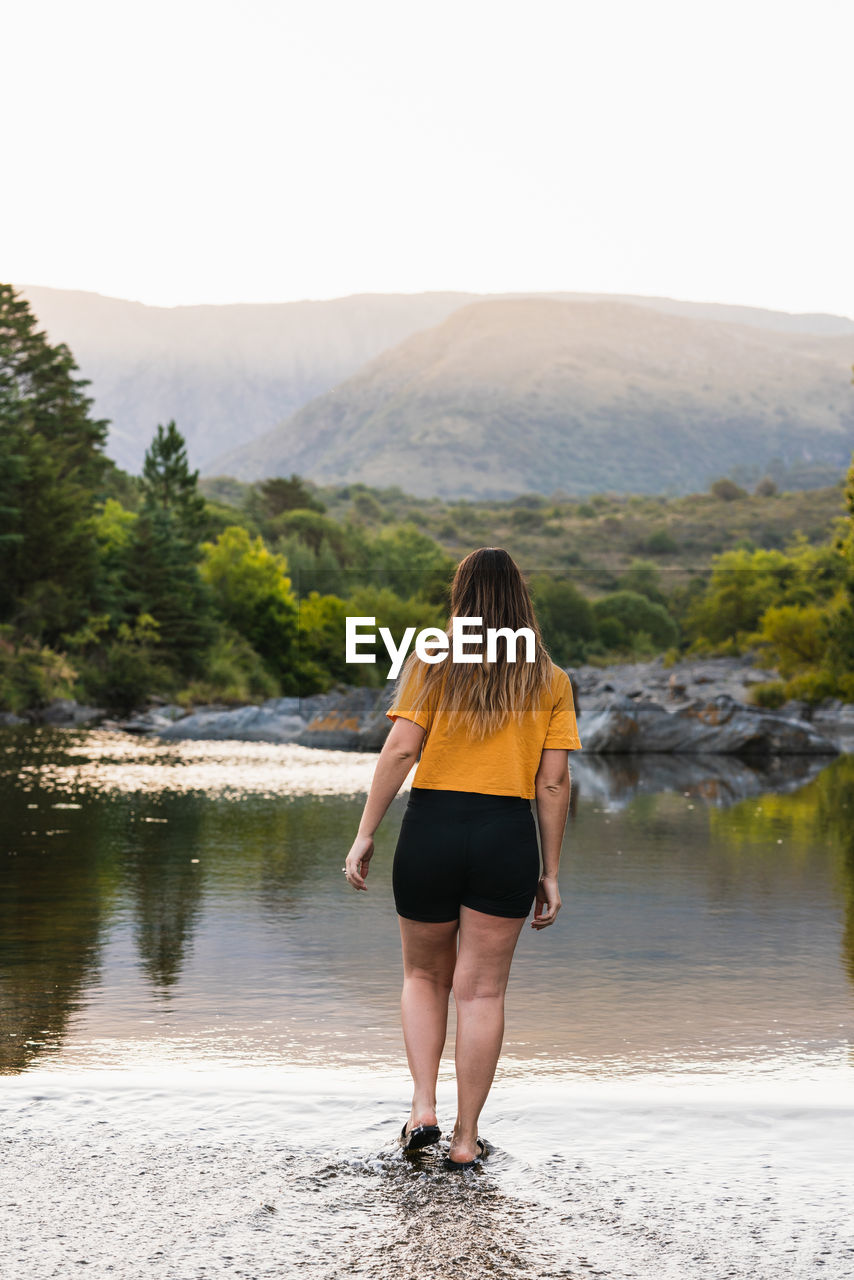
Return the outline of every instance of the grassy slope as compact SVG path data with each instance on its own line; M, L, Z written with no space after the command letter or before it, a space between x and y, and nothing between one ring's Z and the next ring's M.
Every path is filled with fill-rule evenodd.
M587 589L607 589L611 577L620 574L636 557L651 561L661 570L664 589L709 568L713 556L747 538L758 547L781 548L799 531L814 545L828 541L834 522L844 513L843 478L835 486L724 501L704 492L680 497L602 494L590 498L554 500L529 493L508 501L449 501L438 498L416 498L397 488L369 489L365 486L333 486L316 490L332 519L353 518L355 497L361 492L371 492L383 510L379 518L356 517L374 529L410 520L457 558L480 545L501 545L507 549L527 572L541 569L574 571ZM204 493L234 502L243 488L230 480L202 480ZM659 555L649 550L649 539L664 529L674 541L676 549Z

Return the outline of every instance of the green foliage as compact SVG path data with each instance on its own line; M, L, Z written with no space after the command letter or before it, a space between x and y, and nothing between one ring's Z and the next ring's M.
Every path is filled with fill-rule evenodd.
M204 675L192 681L176 693L175 702L188 707L206 703L238 705L260 701L279 695L279 683L247 640L231 628L222 625L206 656Z
M652 602L639 592L628 590L619 590L593 602L592 608L600 639L609 648L628 648L637 652L648 652L651 646L658 650L675 645L679 639L678 627L663 605Z
M147 613L140 613L130 622L121 622L114 632L110 633L110 618L107 614L91 616L86 626L69 639L69 646L82 652L78 664L81 690L86 698L116 714L126 715L142 706L150 694L171 694L176 686L175 674L160 651L160 629L157 620Z
M91 608L97 612L104 612L118 624L129 619L132 612L133 591L129 581L128 564L135 537L135 529L138 517L135 513L126 509L114 498L107 498L97 512L93 522L98 552L98 569L91 599Z
M226 529L214 543L206 542L202 545L203 559L200 569L201 576L210 589L220 614L231 627L246 639L271 672L280 679L283 693L298 693L297 652L297 607L284 557L269 551L260 536L252 540L246 528L235 525Z
M746 490L727 477L723 477L714 481L709 487L710 493L717 499L728 502L737 500L748 496Z
M198 471L190 473L184 438L178 430L174 420L170 420L166 428L159 424L151 444L145 455L142 480L143 505L169 514L174 524L188 544L193 544L200 537L205 521L205 498L197 491Z
M805 605L770 605L763 614L758 631L749 639L765 652L772 665L776 667L782 676L787 678L805 669L819 664L826 647L825 623L826 615L824 609L817 604Z
M770 606L784 604L805 605L812 601L828 599L839 580L841 566L829 547L812 547L801 537L795 537L787 551L761 549L753 552L743 549L726 552L715 558L710 584L705 595L694 601L686 612L683 629L693 641L704 641L713 645L730 641L739 646L749 642L748 637L759 629L761 617Z
M325 504L319 499L302 478L294 474L287 478L275 477L264 481L253 487L252 493L259 505L264 517L272 519L285 513L299 509L315 511L321 513L326 510Z
M326 673L325 688L335 680L356 685L371 683L366 666L349 667L345 661L346 647L346 618L348 613L355 614L355 610L337 596L312 591L299 603L299 651L301 660L314 663L318 669Z
M648 600L666 607L667 600L660 586L660 573L658 567L653 563L640 559L634 559L618 581L620 589L633 591L645 596Z
M786 685L785 681L770 681L753 684L749 689L750 700L756 705L768 709L776 709L783 705L787 699Z
M199 535L205 524L205 500L197 491L197 472L189 472L183 439L172 420L165 430L160 424L145 457L142 481L142 506L133 529L133 536L127 555L132 612L150 614L156 619L163 650L182 678L201 674L207 650L216 632L213 596L199 572Z
M103 452L108 422L89 418L92 401L82 391L89 381L76 376L77 367L66 345L50 346L44 333L38 332L27 302L10 285L0 284L0 611L0 621L10 622L22 633L51 646L59 642L63 631L80 623L85 614L98 559L92 523L96 489L106 468Z
M338 524L316 510L300 509L286 512L268 522L269 537L295 537L299 539L317 555L326 547L330 549L338 562L344 564L350 563L353 553L353 540L348 534L348 529Z
M645 550L652 555L668 555L677 552L679 548L679 544L667 528L661 528L652 532L646 539L643 545Z
M55 699L72 697L77 671L65 654L30 639L19 639L10 624L1 624L0 629L0 709L17 713L27 709L46 705Z
M513 527L520 532L528 532L542 529L544 525L544 515L542 511L523 507L518 507L511 512L510 520Z
M375 586L388 586L401 598L419 596L434 604L448 604L450 585L456 565L454 560L430 538L419 531L413 523L407 523L397 527L383 530L366 546L365 580Z
M530 580L529 585L544 643L554 661L564 666L585 661L589 645L597 636L597 627L592 608L588 600L572 581L549 574L536 574Z
M384 515L383 508L374 496L368 492L357 492L353 499L353 512L359 519L369 522L377 522L382 521Z

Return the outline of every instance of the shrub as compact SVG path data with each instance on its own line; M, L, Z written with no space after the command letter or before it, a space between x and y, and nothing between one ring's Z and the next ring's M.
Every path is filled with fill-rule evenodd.
M658 555L672 554L678 551L679 545L668 529L662 527L652 532L642 545L649 554Z
M66 655L28 638L16 638L10 624L0 626L0 708L14 712L46 705L56 698L72 698L77 671Z
M223 627L208 652L204 677L192 681L175 695L176 702L185 707L204 703L217 702L234 705L241 705L277 696L279 689L278 682L246 639L231 628Z
M771 681L752 685L750 691L750 701L757 706L769 709L775 709L781 706L787 699L787 687L784 681Z
M713 482L709 487L710 493L717 499L729 502L748 496L746 490L727 477L723 477Z

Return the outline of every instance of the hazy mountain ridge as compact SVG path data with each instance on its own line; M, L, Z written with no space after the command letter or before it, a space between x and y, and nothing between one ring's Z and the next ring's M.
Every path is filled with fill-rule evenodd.
M191 463L209 474L221 468L220 459L250 440L255 454L259 440L309 402L347 381L370 361L415 333L435 326L462 307L479 300L478 295L451 292L410 295L360 295L327 301L212 306L156 307L97 294L18 284L51 341L67 341L84 376L90 378L96 414L112 421L108 452L125 469L138 472L157 423L174 417L187 441ZM794 315L755 308L636 296L556 293L543 295L493 295L488 301L504 297L632 303L657 313L738 320L739 325L807 334L854 334L854 321L842 317Z
M359 481L378 486L396 484L419 495L506 497L527 490L580 494L604 491L691 492L733 467L804 460L844 469L854 447L854 391L849 382L854 343L850 337L679 315L637 303L520 298L471 302L431 329L413 335L245 449L214 460L208 470L253 478L296 470L322 484Z
M84 376L91 379L96 414L112 420L108 452L123 468L137 472L157 424L174 417L187 442L192 465L201 466L225 449L254 438L362 366L369 359L414 332L440 321L474 294L368 295L329 301L162 308L93 294L19 285L51 341L67 341Z

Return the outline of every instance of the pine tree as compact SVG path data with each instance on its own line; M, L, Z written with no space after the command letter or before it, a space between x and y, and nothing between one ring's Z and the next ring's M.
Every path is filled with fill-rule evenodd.
M60 641L62 633L84 621L97 568L97 551L93 520L97 489L107 463L103 453L109 422L89 417L93 401L83 393L90 380L82 377L66 344L50 345L25 299L9 284L0 284L0 621L11 622L19 632L51 645Z
M201 672L203 656L216 632L212 593L199 574L200 536L204 526L205 502L197 490L198 471L189 472L185 443L173 419L165 429L160 424L144 459L142 482L142 505L135 527L129 558L134 608L152 615L158 623L161 655L187 677Z

